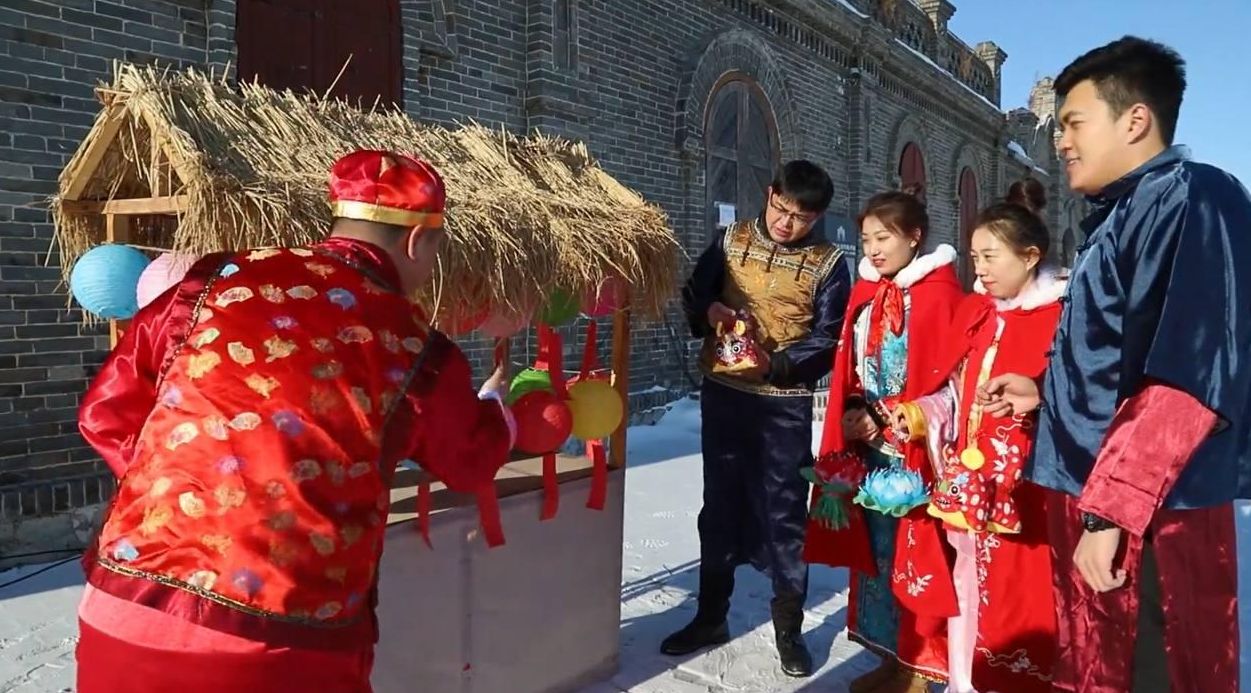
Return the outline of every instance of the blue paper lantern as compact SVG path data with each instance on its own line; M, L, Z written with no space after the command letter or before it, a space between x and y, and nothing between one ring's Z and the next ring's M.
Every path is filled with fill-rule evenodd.
M107 244L93 248L78 259L71 272L70 287L73 297L87 311L98 317L106 319L129 319L138 311L137 288L141 274L150 262L149 258L138 250L129 246L117 244Z

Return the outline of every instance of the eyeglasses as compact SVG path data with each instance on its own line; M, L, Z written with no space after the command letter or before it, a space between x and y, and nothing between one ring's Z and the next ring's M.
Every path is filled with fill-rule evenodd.
M793 221L802 226L812 225L816 220L816 215L791 212L782 207L775 201L774 196L770 195L768 203L773 210L784 218L787 224Z

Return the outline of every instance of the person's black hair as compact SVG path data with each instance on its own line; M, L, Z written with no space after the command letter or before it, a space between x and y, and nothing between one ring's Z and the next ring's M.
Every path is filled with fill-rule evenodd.
M834 193L833 184L827 173L819 166L809 161L800 159L788 162L780 168L771 185L772 192L777 195L791 199L804 211L814 213L823 213L828 208Z
M865 219L874 217L887 228L905 236L917 233L917 239L920 243L924 242L929 233L930 221L924 198L924 186L919 183L910 183L901 190L878 193L870 198L857 218L857 227L863 231Z
M974 228L984 227L999 238L1017 254L1023 256L1032 247L1036 248L1042 258L1046 258L1050 245L1050 236L1042 215L1047 202L1045 187L1037 179L1028 178L1012 183L1004 201L994 204L979 213Z
M1109 105L1114 117L1118 117L1135 104L1143 103L1152 111L1165 146L1172 145L1186 84L1185 62L1176 51L1160 43L1132 36L1125 37L1090 51L1076 59L1061 72L1054 85L1058 97L1065 98L1078 83L1091 80L1101 99Z

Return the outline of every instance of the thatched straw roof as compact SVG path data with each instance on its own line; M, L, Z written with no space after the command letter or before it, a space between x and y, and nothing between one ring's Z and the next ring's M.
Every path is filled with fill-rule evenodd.
M558 288L579 292L616 273L633 285L633 308L645 316L658 316L676 288L680 250L662 211L608 175L590 158L585 145L544 136L520 137L474 125L452 128L422 124L394 111L362 111L346 103L251 85L231 85L194 71L176 72L120 64L112 86L99 90L104 107L94 126L62 174L52 209L66 273L78 256L105 239L105 210L130 212L130 242L198 253L224 249L305 243L323 237L331 221L326 193L328 167L343 153L365 147L411 152L433 163L445 178L449 200L446 224L450 232L437 280L441 302L489 298L495 305L534 306ZM160 197L145 204L87 202ZM144 214L167 206L179 210L176 215Z

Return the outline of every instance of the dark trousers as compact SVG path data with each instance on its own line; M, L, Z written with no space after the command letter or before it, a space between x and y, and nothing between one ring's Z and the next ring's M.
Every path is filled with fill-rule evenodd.
M748 562L772 580L774 595L772 603L773 620L778 631L797 630L802 623L808 573L802 554L807 513L808 484L800 475L800 469L811 464L813 401L811 397L775 397L743 392L706 379L701 395L704 496L698 523L701 548L699 619L711 623L720 622L727 615L736 567Z

